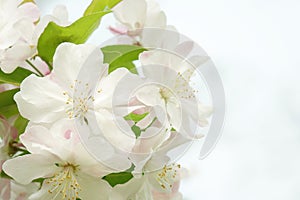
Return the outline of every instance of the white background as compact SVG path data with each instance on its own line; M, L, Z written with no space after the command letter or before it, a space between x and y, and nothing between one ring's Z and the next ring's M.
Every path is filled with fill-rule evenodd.
M223 79L227 101L227 117L222 138L213 153L203 161L197 160L200 150L200 146L196 144L182 161L184 166L189 170L182 184L181 190L184 194L185 199L194 200L300 200L300 194L300 72L300 0L294 0L159 0L161 5L168 17L168 23L176 26L180 32L188 36L201 45L213 59ZM50 12L55 4L67 4L70 12L70 19L74 20L79 17L90 1L86 0L55 0L49 1L37 0L43 12ZM109 24L114 23L110 17L105 17L101 29L95 33L90 41L97 44L110 37L106 28Z

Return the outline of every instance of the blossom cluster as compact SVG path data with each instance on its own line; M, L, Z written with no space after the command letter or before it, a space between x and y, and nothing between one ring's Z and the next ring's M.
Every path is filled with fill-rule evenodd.
M97 200L122 200L131 199L142 200L183 199L182 195L179 191L182 169L178 159L193 141L203 138L203 128L208 126L212 108L201 103L198 90L193 85L196 67L210 59L205 55L194 56L190 59L185 59L193 50L193 41L180 42L180 35L173 26L168 25L165 14L155 0L113 0L101 1L93 0L81 18L72 23L68 18L66 6L57 6L51 15L42 16L37 5L31 0L0 0L0 143L0 199L9 200L17 199L56 200L68 199ZM109 29L116 39L108 44L100 46L86 43L89 36L99 27L102 17L109 14L115 15L116 25L111 25Z

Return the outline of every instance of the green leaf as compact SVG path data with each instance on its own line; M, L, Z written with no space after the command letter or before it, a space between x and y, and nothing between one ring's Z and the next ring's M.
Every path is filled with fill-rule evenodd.
M100 23L102 17L111 11L106 11L104 12L100 12L83 17L79 19L69 26L65 27L60 26L52 22L49 23L40 37L38 41L38 55L45 61L52 64L54 54L57 48L61 43L68 42L79 44L86 42L89 37L98 27Z
M30 120L28 120L24 118L20 115L19 115L14 124L14 126L18 131L19 135L23 134L24 133L29 121Z
M130 169L126 170L125 172L113 173L107 175L102 178L103 179L105 180L113 187L119 184L124 184L129 181L133 178L133 176L131 172L133 171L134 167L134 165L132 165Z
M131 113L124 117L125 120L131 120L135 122L136 123L140 121L146 117L149 113L147 112L148 113L140 114Z
M2 170L1 172L0 170L0 178L12 179L13 178L8 175Z
M30 75L34 73L26 69L22 68L17 68L15 71L9 74L4 73L0 68L0 82L3 83L13 84L14 85L19 86L24 79Z
M140 46L130 45L111 45L113 46L108 46L104 47L101 49L104 55L104 63L108 63L109 65L109 73L110 73L118 68L123 67L127 68L128 69L132 71L130 72L136 73L135 64L134 66L133 61L138 60L139 56L139 54L147 50L147 49L144 48Z
M140 137L142 131L139 126L133 125L131 128L131 129L134 133L136 137L136 138Z
M84 16L86 16L99 12L109 10L123 0L93 0L91 4L89 6L84 13Z
M16 104L16 103L13 98L15 94L20 90L18 89L15 89L6 91L0 93L0 115L2 115L8 118L16 114L18 114L18 110Z

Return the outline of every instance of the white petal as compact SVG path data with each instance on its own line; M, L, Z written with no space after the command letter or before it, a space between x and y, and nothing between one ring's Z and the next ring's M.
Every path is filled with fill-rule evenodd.
M65 87L69 88L75 81L80 75L81 70L84 64L88 59L92 59L92 60L94 65L90 67L101 67L101 64L102 54L99 48L97 57L90 57L92 53L96 48L95 46L86 44L77 45L70 43L64 43L57 47L53 60L53 68L54 66L53 72L58 79L59 79L61 83L66 83Z
M100 106L103 108L112 108L112 103L114 96L112 95L117 95L114 93L119 91L115 91L116 88L119 83L120 85L119 81L130 72L125 68L119 68L108 75L101 80L101 82L99 86L100 88L98 89L102 92L96 92L94 98L95 96L95 101L94 105L96 109L100 107Z
M111 190L111 188L107 182L99 178L90 177L89 175L83 174L81 173L77 179L77 180L79 184L82 189L79 194L79 197L84 200L107 200L110 192Z
M161 96L159 92L160 92L160 88L155 85L151 85L149 86L145 86L138 90L136 94L137 99L146 105L149 106L164 105L163 98L162 100Z
M54 8L53 12L53 16L58 19L59 23L57 24L63 25L67 23L68 23L68 12L66 6L62 5L58 5Z
M145 0L124 0L116 6L113 9L115 17L123 24L129 28L131 30L135 30L141 28L143 28L146 18L147 8L147 4Z
M17 44L15 45L3 52L3 59L1 62L1 67L4 72L9 73L13 72L17 67L24 67L25 65L25 60L29 58L34 54L35 50L28 45L28 44L23 43L21 44Z
M128 182L124 184L117 185L113 188L111 193L110 194L109 200L122 200L127 199L132 196L138 193L138 192L141 188L142 187L144 182L144 178L133 178Z
M29 154L29 155L22 156L6 161L3 166L3 170L16 181L22 184L29 184L31 181L36 179L50 176L55 172L56 168L55 163L57 160L56 158L49 156L33 154Z
M161 10L159 5L156 1L152 0L147 0L147 18L145 23L145 27L166 28L167 21L165 13L162 11Z
M49 76L45 77L38 77L34 75L31 75L22 82L21 87L21 92L15 96L15 100L22 115L25 117L38 123L40 122L49 123L58 120L59 118L66 117L65 109L67 98L68 97L64 96L62 88L52 81ZM26 106L30 106L33 110L29 110ZM25 105L22 103L26 102Z
M20 20L16 23L14 24L14 28L18 30L22 36L22 37L28 44L29 45L35 45L37 44L33 44L32 41L35 28L35 25L27 18Z

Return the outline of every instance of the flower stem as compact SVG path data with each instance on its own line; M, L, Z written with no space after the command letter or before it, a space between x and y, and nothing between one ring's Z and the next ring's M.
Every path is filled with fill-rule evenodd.
M43 73L42 73L28 60L25 61L37 72L39 76L44 77Z

